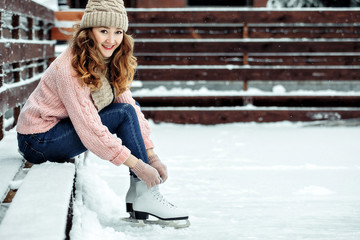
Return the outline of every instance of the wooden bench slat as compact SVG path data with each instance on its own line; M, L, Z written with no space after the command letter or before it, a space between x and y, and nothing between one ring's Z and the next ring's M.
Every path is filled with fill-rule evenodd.
M139 65L221 65L232 64L241 65L246 63L249 65L274 65L272 66L297 65L309 66L320 65L326 66L333 65L360 65L360 53L357 55L327 55L325 54L316 56L309 54L308 55L304 54L300 56L290 56L286 55L270 56L254 56L248 55L247 59L243 57L243 54L239 54L238 56L232 55L226 53L214 55L210 53L208 54L197 55L189 53L190 54L158 54L144 54L134 53L138 61Z
M188 27L180 25L176 27L171 26L169 27L156 26L150 27L142 27L136 26L132 27L131 24L127 33L131 35L135 38L168 38L175 39L173 38L190 39L219 39L224 38L231 39L244 38L244 33L242 25L237 27L227 26L214 26L210 25L206 27L193 25L195 26ZM269 38L307 38L311 39L322 38L360 38L360 26L355 27L252 27L247 30L247 38ZM72 36L73 28L54 27L51 34L51 38L57 40L69 40Z
M9 143L13 143L16 144L16 134L9 134L4 137L0 142L0 202L2 202L6 196L10 183L14 178L24 164L21 156L17 151L17 146L15 145L9 149Z
M135 100L139 102L142 107L177 107L194 106L199 107L242 106L250 104L256 106L270 106L293 107L360 107L360 96L353 96L343 95L339 96L329 95L306 95L302 96L296 95L259 95L219 96L161 96L135 97Z
M339 23L360 22L358 11L351 9L338 9L321 11L317 10L288 10L275 10L271 11L267 10L249 9L237 8L239 9L229 8L224 8L221 10L214 8L206 8L195 11L190 9L168 9L154 10L150 9L146 11L128 8L127 11L130 23L206 23L241 23L245 22L250 23L331 23ZM55 12L56 19L59 21L80 21L83 15L83 11L61 11L59 12Z
M208 125L239 122L266 122L289 121L304 121L327 120L334 120L347 119L360 118L360 108L338 109L334 108L324 109L282 108L273 108L235 109L223 109L217 108L205 109L186 109L182 108L162 109L143 108L143 112L146 117L151 119L155 122L166 122L184 124L203 124Z
M140 66L137 72L136 79L143 81L196 81L200 80L211 81L251 81L255 80L264 81L311 81L324 80L328 81L333 80L360 80L360 68L354 67L345 68L341 66L330 68L323 68L319 67L312 69L313 68L298 67L298 68L286 66L287 67L261 67L223 66L219 67L209 66L180 66L172 66L168 65L166 66L150 68L152 66Z
M286 39L278 40L270 40L268 39L264 40L254 39L256 40L232 39L223 40L217 39L214 40L210 39L206 40L202 39L151 39L152 40L144 39L135 39L135 52L141 53L152 52L185 53L193 52L194 53L204 53L208 52L219 53L225 53L227 52L232 53L236 52L243 53L293 53L310 52L314 53L329 52L360 52L360 42L354 39L344 40L337 39L319 40L303 40L299 39L293 40Z
M233 9L235 8L223 8L223 10L212 8L205 8L201 10L183 9L167 9L143 11L129 8L128 13L130 23L182 23L241 23L245 22L250 23L280 23L278 22L285 23L339 23L360 22L360 18L358 11L350 9L339 9L319 11L320 10L291 10L285 9L268 11L268 9L264 10L243 8Z
M48 8L31 0L2 0L0 3L0 9L11 12L31 17L37 16L41 17L42 20L45 20L52 23L54 22L54 12Z
M21 62L25 59L28 61L55 57L55 41L43 41L43 43L35 43L24 41L19 40L19 42L5 43L7 42L0 42L0 61L4 64L17 62Z
M0 115L4 114L6 111L26 101L29 96L39 83L39 78L35 79L35 81L30 81L29 83L15 87L11 87L10 89L6 89L5 91L0 92L0 100L1 98L0 107Z
M75 168L74 164L67 164L45 163L40 165L35 165L31 168L20 187L0 226L0 239L15 240L21 239L34 240L44 239L51 240L63 240L65 237L65 232L67 219L68 209L71 197L75 172Z

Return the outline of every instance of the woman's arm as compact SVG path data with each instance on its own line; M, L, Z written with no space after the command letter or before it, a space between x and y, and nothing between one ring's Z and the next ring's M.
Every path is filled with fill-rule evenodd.
M122 141L118 138L110 133L108 129L102 123L97 110L91 100L90 91L86 86L82 86L79 82L75 72L70 63L72 54L68 53L66 58L59 61L53 62L57 65L53 69L52 77L54 77L56 82L56 87L57 93L67 112L77 133L85 147L104 160L108 160L117 165L124 163L130 157L130 150L122 145Z

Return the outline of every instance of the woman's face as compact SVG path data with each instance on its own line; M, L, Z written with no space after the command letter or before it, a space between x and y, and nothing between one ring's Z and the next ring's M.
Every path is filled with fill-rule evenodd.
M120 45L123 40L123 30L119 28L111 27L94 27L92 29L98 48L105 59L106 58L111 57L113 53Z

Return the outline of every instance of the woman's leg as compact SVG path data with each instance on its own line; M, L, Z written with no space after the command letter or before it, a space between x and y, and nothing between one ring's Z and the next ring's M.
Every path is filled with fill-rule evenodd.
M18 139L19 149L23 154L25 159L30 162L38 164L46 161L61 162L65 162L69 159L78 155L87 150L82 143L73 126L70 119L64 119L47 132L38 134L24 135L18 133ZM135 110L130 104L122 103L115 104L112 104L105 108L99 113L102 123L107 126L110 132L117 135L122 141L123 145L129 148L132 154L146 163L148 162L145 145L141 133L140 128Z
M32 163L38 164L42 163L46 161L59 162L65 162L74 157L82 153L87 150L82 143L75 130L69 118L62 120L50 130L44 133L27 135L18 134L18 144L20 152L21 152L26 160Z
M115 103L117 104L112 104L103 109L99 114L101 118L102 123L107 126L110 132L117 135L122 141L123 145L130 149L131 153L136 157L142 160L146 163L148 163L148 159L144 142L141 132L136 112L133 106L129 104L125 103Z

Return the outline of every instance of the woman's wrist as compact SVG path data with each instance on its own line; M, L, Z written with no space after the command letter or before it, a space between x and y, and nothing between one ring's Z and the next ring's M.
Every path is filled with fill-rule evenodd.
M139 158L138 160L135 156L131 155L130 155L128 159L124 162L125 165L131 169L135 167L135 166L139 160Z
M155 153L153 149L154 148L148 148L150 149L146 149L147 155L149 157L153 155L155 155Z

